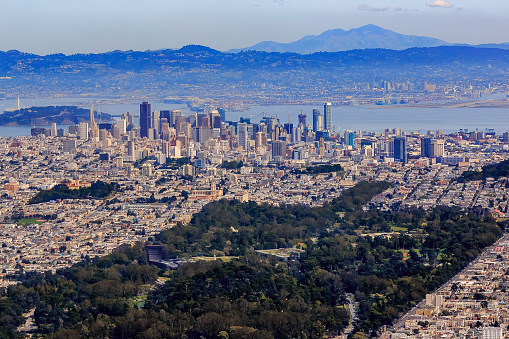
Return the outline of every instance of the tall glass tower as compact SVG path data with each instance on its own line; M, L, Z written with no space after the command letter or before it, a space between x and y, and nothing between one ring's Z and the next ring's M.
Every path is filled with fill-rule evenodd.
M324 108L324 128L329 131L332 132L332 104L330 103L325 103Z
M140 136L141 138L145 137L149 138L149 129L152 128L151 105L147 102L143 102L140 106Z
M407 163L406 144L406 138L404 137L395 137L394 140L394 161L398 161L406 164Z
M323 117L321 114L319 109L313 109L313 131L315 132L323 130Z

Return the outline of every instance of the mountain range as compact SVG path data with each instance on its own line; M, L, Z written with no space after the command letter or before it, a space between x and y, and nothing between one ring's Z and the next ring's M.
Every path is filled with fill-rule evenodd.
M296 41L287 43L280 43L272 41L267 41L261 42L249 47L229 50L228 52L233 53L250 50L269 52L287 52L303 54L309 54L319 52L336 52L360 49L382 49L401 50L418 47L433 47L449 45L457 45L439 39L428 37L400 34L371 24L364 26L348 30L338 29L327 30L319 35L308 35ZM509 49L509 44L486 44L480 45L477 47L490 48L496 48Z
M190 45L177 50L137 51L115 51L98 54L79 54L71 55L57 54L42 56L16 51L0 52L0 91L9 96L30 96L79 95L86 93L90 95L116 97L135 95L153 97L182 97L189 96L215 98L230 100L255 100L265 104L274 102L316 99L321 102L352 92L352 84L364 89L372 86L373 82L387 81L420 83L424 81L437 84L450 84L452 80L462 86L470 86L472 80L477 84L506 84L509 71L509 50L498 48L475 48L467 46L448 46L412 48L404 50L376 49L361 49L339 52L319 52L311 54L283 53L274 53L255 51L244 51L237 53L226 53L202 46Z

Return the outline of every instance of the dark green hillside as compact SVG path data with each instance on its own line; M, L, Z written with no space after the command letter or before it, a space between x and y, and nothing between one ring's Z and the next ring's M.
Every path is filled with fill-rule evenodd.
M62 124L77 124L80 122L89 122L90 110L73 106L48 106L46 107L39 107L21 108L20 110L6 111L0 114L0 125L49 125L53 123ZM99 113L95 112L95 117L99 119L109 120L111 115L104 113Z

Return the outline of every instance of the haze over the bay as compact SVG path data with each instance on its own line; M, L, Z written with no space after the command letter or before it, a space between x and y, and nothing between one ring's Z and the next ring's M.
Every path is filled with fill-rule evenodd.
M317 35L326 30L338 28L349 29L372 24L404 34L433 37L452 43L483 44L507 42L509 2L497 0L475 1L471 0L362 0L357 2L329 0L253 0L249 1L229 0L149 0L145 1L125 0L79 0L75 1L61 0L8 0L2 6L0 50L17 50L44 55L54 53L95 53L116 50L138 50L176 48L190 44L198 44L221 50L246 47L263 41L292 42L306 35Z

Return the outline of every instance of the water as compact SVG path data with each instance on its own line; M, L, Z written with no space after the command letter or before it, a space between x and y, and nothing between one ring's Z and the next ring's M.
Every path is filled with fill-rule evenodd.
M486 128L495 129L497 135L509 130L509 109L487 108L440 108L392 106L332 106L332 123L337 131L353 130L372 131L383 131L387 128L400 128L405 131L423 131L443 129L445 133L457 132L461 129L484 131ZM246 112L227 113L227 119L238 120L242 117L251 118L251 122L258 122L263 116L263 111L268 116L276 116L281 123L288 122L288 112L292 123L297 124L300 110L307 115L306 124L312 125L312 108L319 108L323 115L323 107L311 106L255 106Z
M383 131L387 128L400 128L406 131L419 131L423 133L429 130L436 130L441 129L448 133L466 129L470 131L490 129L494 129L497 134L501 134L509 129L509 108L453 108L407 107L400 105L393 106L332 106L333 124L337 132L346 130ZM298 121L297 117L301 112L307 114L307 124L312 125L312 108L319 108L323 115L323 106L317 105L283 105L279 106L253 106L244 112L226 112L226 120L237 121L242 117L251 118L251 123L257 123L264 115L277 117L281 123L287 122L289 114L290 121L296 125ZM48 99L21 99L22 107L57 105L74 105L82 107L90 107L90 101L99 102L101 111L117 116L129 111L139 115L139 102L121 102L117 100L90 98L50 98ZM0 126L0 136L7 137L30 135L31 126L18 126L12 127ZM187 116L191 111L183 104L167 104L160 102L150 102L152 110L179 109ZM15 108L17 104L17 99L0 101L0 111L10 108ZM501 99L506 95L498 94L482 98L484 99ZM67 131L67 126L57 126L63 128Z

